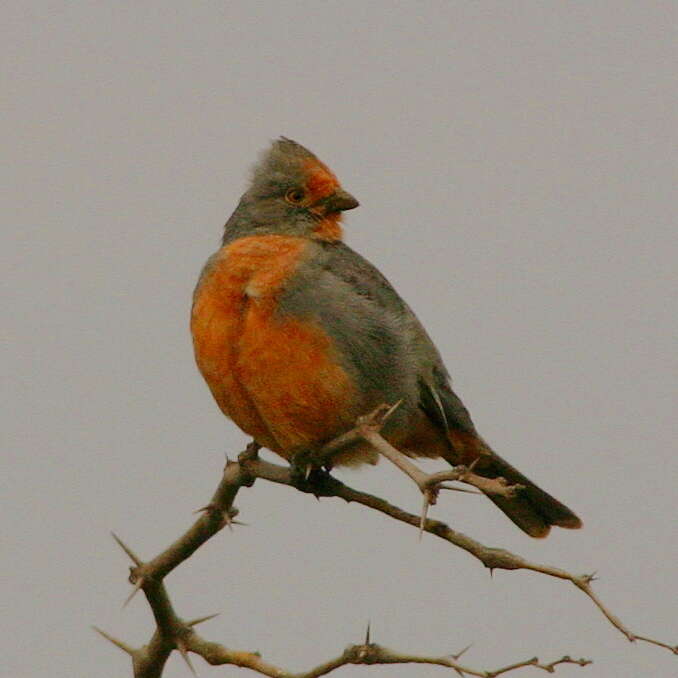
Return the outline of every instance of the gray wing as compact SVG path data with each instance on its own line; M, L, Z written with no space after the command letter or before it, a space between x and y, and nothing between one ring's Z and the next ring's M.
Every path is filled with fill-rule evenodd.
M414 358L418 366L419 407L437 424L445 431L451 426L468 432L475 431L469 412L452 389L448 372L438 351L428 334L414 313L381 272L368 261L343 243L337 243L333 248L333 255L330 261L334 273L349 284L359 293L370 299L383 310L397 310L399 319L406 331Z
M395 402L404 397L406 407L422 409L443 431L452 426L466 430L474 430L468 412L451 388L447 371L435 346L416 316L385 277L369 262L345 244L339 243L321 243L322 255L315 259L316 263L288 291L281 303L283 310L287 306L297 313L317 314L323 328L328 329L352 371L373 391L377 402Z

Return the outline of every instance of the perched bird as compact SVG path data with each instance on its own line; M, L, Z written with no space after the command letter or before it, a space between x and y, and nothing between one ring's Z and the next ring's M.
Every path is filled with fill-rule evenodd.
M441 457L454 465L475 463L473 472L489 478L504 477L509 483L525 486L514 498L487 495L515 524L532 537L545 537L552 525L577 529L582 523L572 511L538 487L490 449L477 432L465 406L452 389L448 373L435 346L413 312L374 266L342 242L342 212L358 207L358 201L341 187L333 172L306 148L288 138L280 138L265 152L254 169L249 187L225 226L222 246L206 263L194 293L191 326L197 364L222 412L255 440L287 460L320 447L354 427L357 418L382 404L401 402L381 433L389 442L409 456ZM376 463L378 454L365 442L340 451L331 461L332 466Z

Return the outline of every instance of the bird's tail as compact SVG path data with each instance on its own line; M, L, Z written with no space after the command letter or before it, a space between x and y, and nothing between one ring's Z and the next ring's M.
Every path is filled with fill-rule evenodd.
M481 455L476 454L477 460L473 468L474 473L487 478L503 477L511 485L521 485L523 489L519 490L515 496L510 498L494 494L487 493L488 498L520 528L530 536L538 538L546 537L552 525L570 529L576 529L582 526L581 520L566 506L543 490L494 452L480 438L475 438L476 445L482 445ZM468 447L465 456L470 457ZM470 442L467 437L466 444Z
M566 506L536 485L516 469L493 452L491 456L476 472L480 475L491 478L501 477L505 478L509 485L519 484L523 487L513 499L493 494L487 494L488 498L499 508L519 527L530 536L540 538L547 536L552 525L570 529L576 529L582 526L581 520Z

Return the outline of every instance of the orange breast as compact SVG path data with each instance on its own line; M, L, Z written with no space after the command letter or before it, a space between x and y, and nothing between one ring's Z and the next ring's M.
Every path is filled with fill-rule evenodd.
M191 323L196 359L199 367L222 411L242 429L263 445L287 458L296 450L311 448L333 437L350 425L353 419L353 390L349 377L339 364L332 342L319 326L307 321L277 312L277 303L284 285L294 273L305 255L308 240L286 236L266 235L242 238L221 249L204 272L195 294Z

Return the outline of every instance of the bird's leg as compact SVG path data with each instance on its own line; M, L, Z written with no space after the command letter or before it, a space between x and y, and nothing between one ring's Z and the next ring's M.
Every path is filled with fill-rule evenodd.
M304 485L308 486L309 479L315 474L317 479L320 477L317 472L321 472L328 477L337 454L362 441L365 437L363 431L367 428L377 433L379 432L387 420L400 405L403 401L399 401L393 405L382 404L366 415L359 417L354 428L339 435L319 448L307 449L298 449L290 456L290 466L293 483L301 490Z

